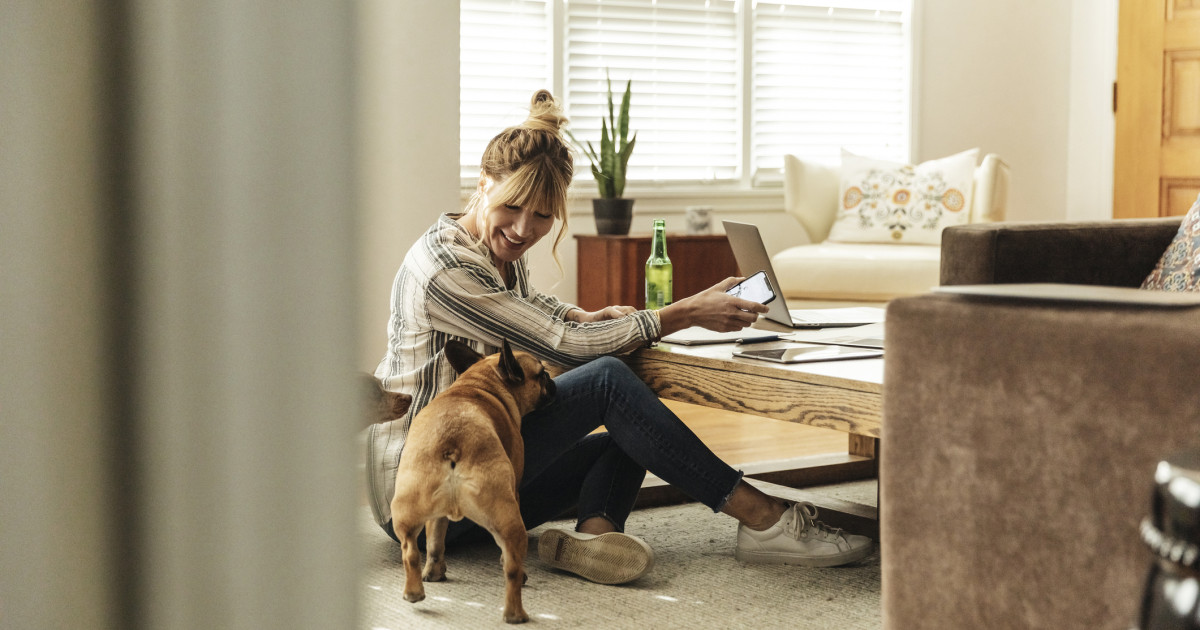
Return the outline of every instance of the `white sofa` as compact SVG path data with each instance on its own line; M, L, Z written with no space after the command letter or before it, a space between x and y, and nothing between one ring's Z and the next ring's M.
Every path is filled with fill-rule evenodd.
M839 169L786 155L784 173L785 210L800 222L808 236L808 242L784 250L771 259L782 293L789 298L808 300L886 301L896 297L923 293L939 283L940 245L880 243L843 243L826 241L839 209ZM1009 173L1008 165L995 154L987 154L975 170L972 194L969 198L969 223L995 222L1005 219Z

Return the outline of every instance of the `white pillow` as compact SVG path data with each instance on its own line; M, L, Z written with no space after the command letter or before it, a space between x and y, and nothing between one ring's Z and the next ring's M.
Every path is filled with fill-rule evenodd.
M941 232L947 226L965 224L969 219L973 178L978 152L977 148L915 166L858 156L843 149L838 213L828 239L833 242L940 244Z

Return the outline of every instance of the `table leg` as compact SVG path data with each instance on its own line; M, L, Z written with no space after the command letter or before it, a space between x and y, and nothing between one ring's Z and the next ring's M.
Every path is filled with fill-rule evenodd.
M878 438L854 434L849 434L849 441L848 450L849 454L873 458L877 457Z

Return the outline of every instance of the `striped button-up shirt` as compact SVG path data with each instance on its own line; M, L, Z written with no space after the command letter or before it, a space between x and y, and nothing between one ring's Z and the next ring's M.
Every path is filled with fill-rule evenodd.
M386 389L412 395L412 406L403 418L369 427L366 434L368 496L378 523L382 525L391 520L390 507L400 455L412 418L457 377L441 351L448 340L456 338L486 355L497 351L504 338L516 349L527 351L548 363L573 367L603 355L629 352L659 337L661 329L657 316L648 311L638 311L622 318L591 323L570 322L564 316L577 307L540 292L529 284L527 264L524 256L511 265L512 288L507 288L484 243L479 242L456 222L457 215L445 215L410 248L395 278L391 296L388 349L375 374Z

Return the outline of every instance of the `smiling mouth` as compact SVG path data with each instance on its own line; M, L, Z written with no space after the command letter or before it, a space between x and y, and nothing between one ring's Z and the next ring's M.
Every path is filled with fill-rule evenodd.
M505 233L501 232L501 234L508 243L516 247L520 247L524 245L524 241L515 240L510 237Z

